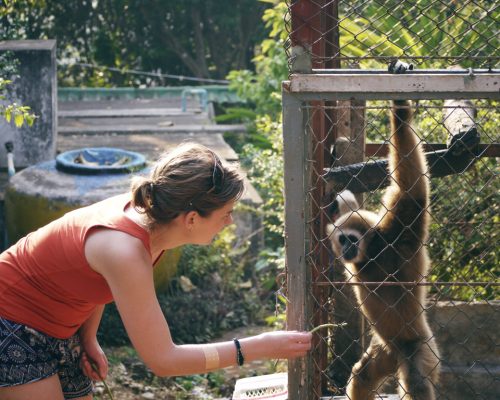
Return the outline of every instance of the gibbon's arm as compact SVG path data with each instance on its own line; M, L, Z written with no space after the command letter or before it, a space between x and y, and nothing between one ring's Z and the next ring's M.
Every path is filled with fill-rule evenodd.
M402 226L412 226L412 232L422 238L424 233L419 228L424 227L425 211L428 205L429 188L427 163L419 139L411 126L412 111L410 102L405 100L394 100L391 118L391 132L389 158L389 172L391 176L391 183L384 197L384 206L381 211L383 216L380 225L381 229L386 231L401 232Z

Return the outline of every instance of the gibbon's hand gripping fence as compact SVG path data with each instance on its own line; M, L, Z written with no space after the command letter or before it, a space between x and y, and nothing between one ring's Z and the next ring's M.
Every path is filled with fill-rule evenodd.
M290 69L289 79L282 84L285 175L286 284L280 290L287 300L287 329L308 329L326 323L334 323L336 328L316 332L311 356L289 362L289 400L381 398L384 393L395 399L418 389L418 382L411 388L397 375L398 367L418 363L419 347L432 348L440 381L430 383L436 399L493 399L500 394L499 274L500 264L498 244L500 200L498 179L500 96L498 5L495 1L444 2L439 0L399 1L369 0L360 2L299 0L289 2L285 18L289 35L285 45ZM428 238L419 236L416 223L403 224L406 218L400 217L401 236L407 238L414 234L418 252L427 251L431 261L426 274L410 281L401 281L405 265L410 265L414 254L398 254L401 267L382 278L364 282L347 270L332 248L326 226L334 222L339 192L352 215L360 214L344 190L352 192L361 208L386 214L381 198L395 177L387 162L388 155L394 147L390 125L392 111L390 100L412 100L412 130L423 150L429 169L421 175L430 180L429 206L419 214L428 217ZM418 318L427 320L431 333L416 350L399 357L396 366L362 397L351 386L370 377L375 352L370 347L374 329L389 314L399 309L404 302L419 302L420 308L394 322L401 327L382 348L398 350L398 339ZM380 318L366 318L363 313L375 297L383 306L379 308ZM386 252L398 246L395 239L386 243L382 251ZM368 290L357 299L353 291L362 286ZM400 294L388 301L384 295L392 290ZM364 359L363 369L351 370L360 359ZM417 287L422 288L423 299L415 295ZM431 380L425 374L419 374L422 382ZM385 266L371 260L382 271Z

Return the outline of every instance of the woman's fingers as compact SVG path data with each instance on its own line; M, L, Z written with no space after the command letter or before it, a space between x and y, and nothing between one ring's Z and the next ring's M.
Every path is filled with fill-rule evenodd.
M293 358L303 356L311 349L312 334L310 332L288 331L277 331L264 334L267 336L269 349L275 355L269 355L273 358Z
M91 379L95 381L99 381L103 379L104 379L107 374L107 368L104 374L101 372L102 368L100 369L99 365L94 362L94 366L92 366L91 361L85 352L83 352L81 356L81 367L85 375Z
M107 377L108 371L108 367L109 369L107 358L104 353L101 353L99 357L97 358L96 362L101 378L101 379L105 379Z
M293 347L295 351L297 356L302 356L306 355L309 350L311 349L312 343L312 334L308 332L297 332L297 333L293 335L292 339L294 343Z

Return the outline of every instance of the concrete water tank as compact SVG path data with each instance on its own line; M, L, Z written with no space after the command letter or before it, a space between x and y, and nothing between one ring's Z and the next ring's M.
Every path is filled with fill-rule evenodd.
M73 210L128 191L130 184L131 173L146 174L148 170L145 157L138 153L112 148L86 148L69 151L58 155L55 160L40 163L22 170L12 177L6 189L5 198L5 209L8 246L27 234ZM154 270L155 285L158 291L165 290L171 278L175 275L181 253L181 249L173 249L165 252Z

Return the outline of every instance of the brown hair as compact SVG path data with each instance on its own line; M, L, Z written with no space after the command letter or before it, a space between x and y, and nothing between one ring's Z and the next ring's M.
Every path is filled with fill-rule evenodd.
M165 224L171 221L184 212L195 210L202 216L208 216L213 211L222 207L230 201L237 200L241 197L244 189L243 175L239 172L236 166L226 163L214 152L203 145L191 143L184 143L163 155L154 166L149 177L137 177L133 179L131 187L133 207L139 212L145 214L148 218L150 228L158 224Z

